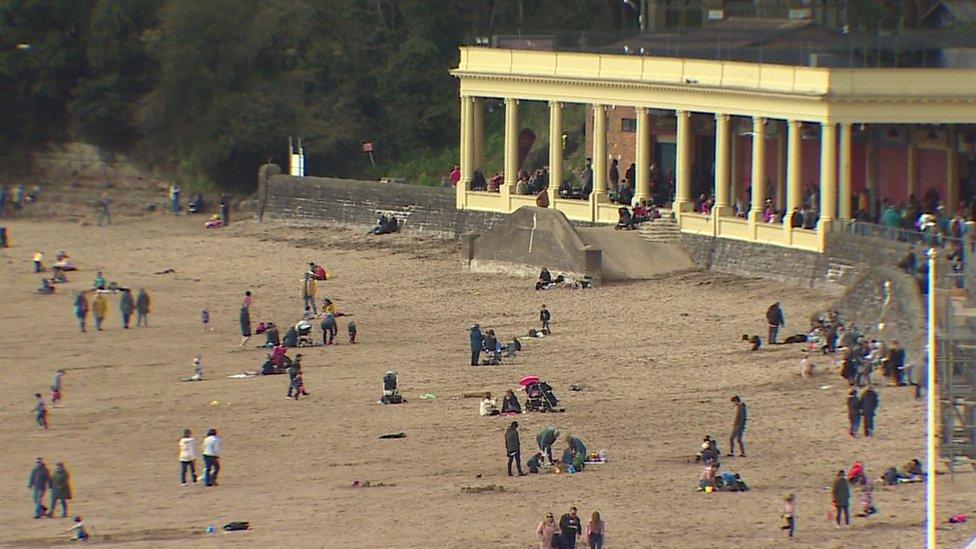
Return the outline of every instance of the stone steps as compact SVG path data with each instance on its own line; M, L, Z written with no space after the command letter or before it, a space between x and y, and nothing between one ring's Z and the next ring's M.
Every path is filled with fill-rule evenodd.
M644 223L639 226L638 230L642 238L650 242L671 243L679 243L681 234L680 227L676 221L672 219L670 211L662 211L662 217Z
M833 258L828 263L827 276L828 282L840 284L854 272L855 266L848 262Z

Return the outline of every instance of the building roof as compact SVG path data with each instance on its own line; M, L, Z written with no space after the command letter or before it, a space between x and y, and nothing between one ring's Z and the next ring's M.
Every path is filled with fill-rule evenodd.
M922 18L923 20L928 18L940 8L947 10L957 21L971 23L976 21L976 3L971 0L941 0L933 5L925 14Z

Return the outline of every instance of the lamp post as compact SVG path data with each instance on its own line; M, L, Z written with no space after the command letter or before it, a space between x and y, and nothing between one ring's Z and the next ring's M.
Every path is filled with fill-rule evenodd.
M935 396L936 368L936 331L937 327L936 316L936 260L937 252L933 247L927 251L928 265L928 357L926 387L927 395L927 459L928 473L926 479L926 548L931 549L936 549L936 485L935 481L936 447L936 400Z

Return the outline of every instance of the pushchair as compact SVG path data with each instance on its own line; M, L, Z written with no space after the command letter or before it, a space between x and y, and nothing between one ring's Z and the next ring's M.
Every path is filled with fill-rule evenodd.
M394 370L390 370L385 373L383 377L383 391L381 399L381 404L398 404L403 402L403 399L398 390L398 373Z
M632 230L636 228L634 217L626 206L621 206L618 210L619 217L617 225L615 226L615 230Z
M546 382L541 380L536 376L526 376L519 382L524 388L527 397L525 411L550 412L564 411L558 406L559 402L552 390L552 387Z
M312 347L314 344L313 338L311 333L312 329L312 325L306 321L302 321L294 325L298 335L297 346L300 347Z

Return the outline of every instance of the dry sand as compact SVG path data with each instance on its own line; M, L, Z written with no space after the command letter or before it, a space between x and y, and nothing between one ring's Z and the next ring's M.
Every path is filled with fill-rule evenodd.
M856 459L865 460L871 475L924 454L924 408L907 389L882 388L876 438L851 440L846 434L845 386L834 371L805 382L796 374L801 348L787 345L751 354L738 337L763 330L763 313L771 301L783 301L790 333L806 327L806 317L830 299L815 292L704 272L582 291L534 292L531 281L460 272L455 243L406 235L378 238L347 230L304 230L246 221L218 231L203 231L201 218L118 218L111 227L35 221L8 222L14 247L0 252L0 344L4 378L0 417L0 502L0 543L18 546L64 542L69 520L35 520L26 481L35 456L66 463L75 484L72 512L82 514L96 538L137 545L372 547L536 547L534 529L547 510L560 515L575 504L585 518L598 509L608 523L608 547L784 547L779 516L784 492L797 493L798 547L921 547L924 486L876 487L878 515L839 532L826 522L831 477ZM227 375L260 367L263 351L233 352L238 342L237 308L244 290L254 291L253 321L293 322L301 310L299 273L313 259L337 274L319 288L360 326L361 345L345 345L345 321L340 323L341 346L304 350L308 399L285 400L286 376L238 380ZM523 459L527 459L539 428L550 423L579 436L593 449L607 448L611 461L576 475L506 477L503 435L508 419L478 417L476 399L451 400L466 391L489 390L499 396L529 372L550 380L567 409L562 415L521 415ZM73 292L91 283L97 268L110 280L148 289L154 301L150 328L121 330L116 297L111 302L107 330L79 334L72 312ZM726 459L723 468L741 472L753 491L705 495L694 491L700 468L687 462L705 433L714 434L726 451L734 393L749 405L748 458ZM554 312L554 337L528 342L516 365L472 368L468 362L468 327L475 321L506 339L535 327L542 302ZM185 427L200 437L213 426L225 437L219 488L178 485L177 440ZM82 268L53 296L37 296L30 261L33 249L67 250ZM47 387L56 368L66 369L63 409L51 410L49 432L36 429L31 414L32 394ZM972 474L963 473L952 483L941 476L940 522L957 513L974 514ZM396 367L408 405L378 406L381 375ZM943 547L958 547L974 533L971 524L939 527ZM204 528L237 520L251 521L251 532L204 534ZM202 353L207 381L185 384L194 354ZM214 332L201 330L200 310L210 308ZM504 492L466 493L463 487L504 486ZM378 434L406 431L405 440L378 440ZM355 479L390 486L353 489ZM438 396L431 402L417 398L428 391ZM571 383L583 384L584 392L569 392Z

